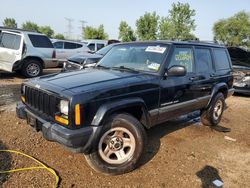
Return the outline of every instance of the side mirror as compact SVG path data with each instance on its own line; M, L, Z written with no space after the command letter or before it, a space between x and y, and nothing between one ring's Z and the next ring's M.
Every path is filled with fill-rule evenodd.
M186 69L186 67L178 65L175 65L171 67L165 72L165 76L176 76L178 77L185 76L187 72Z

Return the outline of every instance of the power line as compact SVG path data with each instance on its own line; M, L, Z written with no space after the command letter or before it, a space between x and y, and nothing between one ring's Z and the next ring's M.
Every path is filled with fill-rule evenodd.
M82 40L84 37L84 32L85 24L88 22L84 20L80 20L81 26L80 25Z
M73 28L72 23L74 20L70 18L66 18L65 16L65 20L68 22L66 26L67 27L66 38L71 39L72 39L72 35L73 31L72 33Z

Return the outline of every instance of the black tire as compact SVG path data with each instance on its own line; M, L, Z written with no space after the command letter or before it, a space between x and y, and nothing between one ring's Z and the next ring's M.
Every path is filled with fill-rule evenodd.
M132 116L128 114L117 114L112 116L111 116L105 124L102 132L97 140L98 140L92 152L85 156L88 163L95 171L110 175L117 175L126 173L131 171L135 169L143 151L145 143L147 138L145 130L141 123L137 119ZM128 147L125 146L125 140L131 140L127 143L131 142L131 145ZM121 151L124 154L122 159L122 155L118 155ZM104 153L107 148L107 154ZM115 147L118 142L117 148Z
M39 60L33 59L29 59L22 62L24 63L22 67L22 73L25 77L30 78L36 77L42 75L43 70L42 65Z
M211 126L216 126L220 123L225 107L225 102L224 95L221 93L219 93L215 95L215 96L212 100L208 108L201 111L201 121L204 125Z

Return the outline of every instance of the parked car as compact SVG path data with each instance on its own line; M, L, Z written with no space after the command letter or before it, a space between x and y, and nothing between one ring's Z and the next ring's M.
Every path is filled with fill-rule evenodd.
M21 88L22 101L17 104L17 116L26 120L35 129L42 132L46 139L57 142L75 151L84 153L88 162L92 168L99 172L115 175L128 172L135 169L146 146L146 134L145 130L168 120L193 111L200 110L203 124L211 126L219 125L225 106L225 99L233 94L234 89L232 87L233 81L231 61L227 49L221 45L198 42L178 42L152 41L146 42L123 43L115 46L106 54L94 68L45 76L24 83Z
M86 45L86 44L80 42L70 41L65 40L51 39L52 43L56 50L57 55L57 59L58 59L60 63L67 61L67 57L68 58L73 55L81 53L86 53L90 51L90 50Z
M236 93L240 93L250 95L250 52L244 49L236 47L228 47L228 50L232 61L234 72L234 85L235 91Z
M69 71L82 69L86 67L91 67L95 66L98 61L116 44L111 44L101 49L96 52L92 53L87 53L77 54L73 56L71 56L65 63L64 61L63 67L63 71Z
M56 53L54 48L51 42L48 37L43 34L28 31L19 29L12 29L4 27L0 27L0 70L11 72L16 71L21 71L25 77L34 77L38 76L42 74L44 68L50 68L58 66L58 62L56 58Z
M83 40L82 42L86 44L86 45L90 50L91 52L95 52L99 50L107 45L108 45L108 41L106 40L88 39L90 40Z

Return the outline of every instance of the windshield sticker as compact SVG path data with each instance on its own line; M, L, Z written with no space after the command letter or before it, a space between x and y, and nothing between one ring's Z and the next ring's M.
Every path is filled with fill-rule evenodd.
M167 47L153 46L148 46L145 51L148 52L152 52L159 53L163 54L165 52L166 48Z
M185 51L180 51L182 52L178 52L180 53L175 55L175 60L178 61L189 61L193 58L192 57L190 53Z
M156 63L150 63L152 64L148 65L148 68L154 70L158 71L160 67L160 64Z

